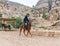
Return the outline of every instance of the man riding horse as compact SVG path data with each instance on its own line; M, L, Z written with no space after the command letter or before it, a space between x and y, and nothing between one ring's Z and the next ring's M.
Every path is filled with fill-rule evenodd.
M28 12L24 19L23 22L24 20L24 28L26 28L27 30L29 19L28 20L29 15Z
M32 22L29 18L28 20L29 14L27 13L23 20L23 22L20 26L20 33L19 34L20 36L23 28L23 32L25 36L26 35L25 32L27 29L27 34L28 36L28 32L32 37L31 31L30 33L31 27L31 22Z

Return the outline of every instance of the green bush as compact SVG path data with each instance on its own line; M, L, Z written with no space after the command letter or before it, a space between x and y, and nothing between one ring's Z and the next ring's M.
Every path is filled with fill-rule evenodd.
M21 23L23 22L21 17L17 17L16 20L16 27L19 28Z
M6 23L10 24L14 29L15 27L16 26L14 21L9 21ZM17 19L15 17L11 17L11 19Z
M45 12L44 12L42 17L45 18L47 17L45 16L47 16Z
M0 27L2 27L2 22L0 20Z
M17 27L15 28L19 28L21 23L22 23L22 18L20 16L18 17L14 18L16 17L11 17L11 19L16 19L16 26L14 21L12 21L6 22L9 24L14 28Z
M0 12L0 17L2 17L2 14Z

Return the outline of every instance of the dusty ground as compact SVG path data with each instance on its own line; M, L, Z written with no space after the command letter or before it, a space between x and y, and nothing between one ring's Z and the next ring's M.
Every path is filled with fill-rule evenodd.
M19 36L19 31L0 31L0 46L60 46L60 37L48 37L44 36L34 35L32 37L28 36L29 37L24 36L22 32L22 34L23 35ZM36 32L35 30L35 34L39 34Z

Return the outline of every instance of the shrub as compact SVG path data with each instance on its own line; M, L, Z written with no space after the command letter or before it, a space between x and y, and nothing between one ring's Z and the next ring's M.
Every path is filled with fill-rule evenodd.
M20 16L16 18L16 27L19 28L21 23L22 23L22 18Z
M11 17L11 19L16 19L16 26L14 21L10 21L8 22L13 28L17 27L15 28L19 28L21 23L22 23L22 18L20 16L18 17L14 18L16 17Z
M47 17L45 16L47 16L45 12L44 12L42 17L45 18Z
M0 12L0 17L2 17L2 14Z
M0 27L2 27L2 22L0 20Z

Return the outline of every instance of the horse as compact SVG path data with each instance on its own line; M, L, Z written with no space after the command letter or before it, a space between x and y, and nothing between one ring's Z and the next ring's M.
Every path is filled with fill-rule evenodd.
M2 29L6 30L7 27L10 31L11 30L11 26L7 24L2 24Z
M20 26L20 34L19 34L20 36L23 28L23 32L26 37L27 36L28 36L28 32L32 37L31 31L30 33L31 27L31 21L29 21L28 23L27 30L24 26L24 24L23 22ZM27 31L27 35L26 35L25 32L26 31Z

